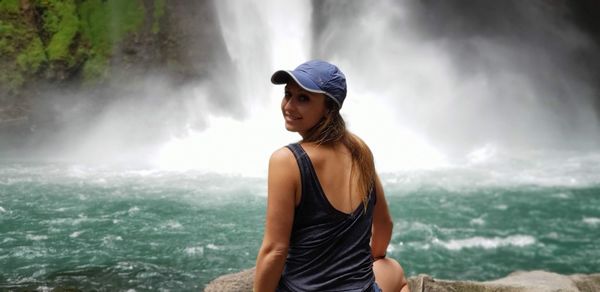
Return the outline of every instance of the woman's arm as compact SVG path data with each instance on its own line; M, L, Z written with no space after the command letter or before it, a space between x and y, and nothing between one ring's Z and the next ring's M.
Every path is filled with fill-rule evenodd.
M375 188L377 199L374 210L372 229L371 248L373 257L376 259L385 257L386 251L392 235L393 223L391 218L381 182L378 176L376 176L375 183Z
M377 201L374 210L371 245L372 255L376 261L373 264L373 269L376 281L383 291L396 291L409 292L410 290L402 266L395 260L391 258L385 258L387 248L391 239L393 224L385 198L383 188L379 177L376 177L375 187L377 196ZM378 261L378 259L383 259Z
M293 221L296 202L295 197L296 191L299 184L299 170L293 154L285 147L274 152L269 161L268 182L268 194L265 229L263 241L256 260L256 272L254 284L254 291L259 292L274 291L278 284L286 260Z

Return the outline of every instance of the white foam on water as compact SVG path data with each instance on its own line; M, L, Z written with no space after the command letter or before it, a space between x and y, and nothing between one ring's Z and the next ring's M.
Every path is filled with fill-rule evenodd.
M95 220L88 218L83 214L79 214L79 217L75 219L71 218L59 218L48 220L49 224L54 225L78 225L84 222L93 221Z
M2 243L7 243L13 241L17 240L16 239L11 237L7 237L3 239Z
M38 278L46 274L46 269L41 269L33 273L32 277L37 278Z
M47 250L33 247L27 247L23 246L15 250L12 254L12 256L20 258L31 259L37 258L39 257L43 257L47 254Z
M68 236L71 238L75 238L79 237L82 232L83 234L83 231L76 231L72 233Z
M132 270L134 269L134 265L129 262L118 262L116 266L116 269L128 270Z
M600 225L600 218L594 217L584 217L582 220L583 222L587 224L595 227Z
M479 217L480 218L475 218L470 220L470 224L473 225L478 225L480 226L485 224L486 222L483 218Z
M221 248L216 245L212 244L208 244L207 243L206 248L213 250L220 250Z
M0 208L0 212L5 213L6 212L6 208L5 210L1 205Z
M395 245L389 244L386 250L387 253L392 253L396 248L393 246Z
M115 241L121 241L124 239L121 236L109 235L102 237L102 241L104 245L108 245Z
M410 242L406 244L410 249L419 250L428 250L431 248L431 244L422 242Z
M162 228L171 229L181 229L183 228L182 224L178 222L173 220L169 220L161 226Z
M436 238L433 239L433 243L441 246L447 249L456 251L468 248L474 248L493 249L506 246L525 247L533 244L537 241L533 236L527 235L512 235L514 236L487 238L478 236L464 239L454 239L447 241L442 241Z
M562 199L569 199L573 196L569 193L562 192L554 194L551 196L557 198Z
M192 247L186 247L184 251L186 254L196 256L202 256L204 253L204 247L202 246L194 246Z
M27 234L26 237L27 240L39 241L48 239L48 236L44 235L35 235Z
M48 230L49 233L57 234L62 232L63 230L64 229L53 227L49 227Z

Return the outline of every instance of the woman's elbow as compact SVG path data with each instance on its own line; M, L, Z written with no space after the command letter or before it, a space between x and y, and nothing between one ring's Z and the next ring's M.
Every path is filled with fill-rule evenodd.
M261 247L261 251L260 252L263 256L271 258L281 258L285 259L287 256L288 251L289 247L287 244L275 243L268 243L270 244L265 244Z

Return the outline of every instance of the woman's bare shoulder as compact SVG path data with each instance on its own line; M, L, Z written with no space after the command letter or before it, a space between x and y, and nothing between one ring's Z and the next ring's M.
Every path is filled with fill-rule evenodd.
M276 150L271 154L269 162L270 168L286 168L291 166L296 163L295 162L295 158L293 154L289 148L285 147L282 147Z
M270 160L282 161L286 161L290 159L294 159L294 158L293 154L289 148L285 147L283 147L276 149L271 155Z
M300 176L300 172L293 153L287 147L283 147L274 151L271 156L269 162L269 169L268 173L269 181L277 182L281 182L286 185L290 185L294 186L298 185L298 181Z

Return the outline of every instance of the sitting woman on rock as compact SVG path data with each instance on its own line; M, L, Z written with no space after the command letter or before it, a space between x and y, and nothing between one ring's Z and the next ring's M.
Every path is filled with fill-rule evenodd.
M346 130L345 124L339 112L346 96L346 80L344 75L335 65L322 61L314 60L302 64L292 71L276 71L271 78L273 84L285 84L285 93L281 104L286 130L301 134L303 140L275 151L270 158L268 176L268 198L264 239L257 258L254 292L276 291L379 291L392 292L409 290L402 268L394 259L385 257L393 226L381 183L376 173L371 151L361 139Z

